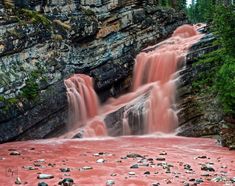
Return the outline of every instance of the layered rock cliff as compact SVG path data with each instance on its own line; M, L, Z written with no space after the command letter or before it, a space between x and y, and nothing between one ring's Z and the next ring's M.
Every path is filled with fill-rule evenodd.
M196 137L213 137L217 138L221 145L229 147L234 150L235 144L235 127L234 122L226 118L221 104L218 99L217 92L211 90L211 85L200 87L200 90L198 90L197 85L201 81L208 81L207 79L221 67L222 63L219 61L213 60L209 62L201 62L200 59L210 52L217 50L219 46L215 44L216 38L213 34L207 33L199 42L192 46L189 52L186 57L185 64L184 68L180 72L180 77L178 84L178 108L179 126L177 130L177 134L181 136Z
M67 104L66 91L63 82L64 79L75 73L84 73L88 74L94 78L97 92L99 93L101 100L105 100L108 96L115 96L126 90L129 86L129 78L131 74L135 55L142 49L148 45L156 43L170 35L178 26L187 22L185 15L172 9L158 7L149 1L137 1L133 0L125 1L92 1L84 0L80 1L52 0L42 4L37 1L30 1L30 8L0 9L0 112L0 143L18 139L28 139L45 138L64 127L67 117Z

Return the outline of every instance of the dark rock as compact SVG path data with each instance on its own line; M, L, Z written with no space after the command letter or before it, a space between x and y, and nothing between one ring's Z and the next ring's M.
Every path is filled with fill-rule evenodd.
M17 176L15 183L15 184L20 185L22 184L22 182L20 178L18 177Z
M215 170L212 166L207 164L203 164L201 167L201 170L207 171L211 171L214 172Z
M157 161L165 161L165 158L161 157L156 158Z
M38 186L48 186L48 184L44 182L40 182L39 184L38 182Z
M63 172L70 172L70 168L60 168L60 171Z
M130 158L143 158L143 156L139 154L133 153L129 154L125 157Z
M208 157L206 156L199 156L196 158L202 159L206 159Z
M146 171L145 173L144 171L144 175L150 175L150 171Z
M195 182L197 184L201 184L199 183L205 182L201 179L196 179Z
M230 179L232 183L235 183L235 177L234 177Z
M21 155L21 153L17 151L12 151L12 153L11 151L9 155L15 155L13 156Z
M130 167L132 169L139 168L138 164L135 164Z
M66 178L64 179L58 183L60 184L58 185L65 186L72 186L74 184L74 180L70 178Z
M115 181L113 180L107 180L106 185L107 186L111 186L115 184Z
M40 179L50 179L54 178L54 176L50 174L39 174L37 178Z

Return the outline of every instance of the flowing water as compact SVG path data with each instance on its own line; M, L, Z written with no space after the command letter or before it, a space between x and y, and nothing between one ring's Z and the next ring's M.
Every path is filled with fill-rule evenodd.
M114 130L107 130L107 124L104 120L106 115L115 112L122 107L136 101L136 99L146 94L147 97L142 106L143 108L136 111L132 115L134 115L134 119L130 119L130 109L124 111L123 117L120 126L123 130L122 135L141 134L149 134L157 132L170 133L174 132L178 122L175 105L175 93L177 78L177 72L182 66L186 54L189 47L200 39L203 36L197 32L195 27L188 25L183 25L175 30L172 37L154 46L148 47L136 56L133 77L133 86L131 92L116 99L109 100L106 104L99 106L97 98L98 97L93 89L92 82L92 78L83 74L74 75L70 78L64 81L67 88L67 92L69 105L69 119L68 128L73 130L65 137L72 137L78 132L74 129L82 129L84 137L101 136L109 135L113 136L115 132ZM138 129L134 132L130 127L136 125Z

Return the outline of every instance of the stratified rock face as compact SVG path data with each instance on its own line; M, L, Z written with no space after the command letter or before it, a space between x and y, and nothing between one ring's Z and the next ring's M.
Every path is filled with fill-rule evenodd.
M182 136L195 137L214 135L219 135L220 130L221 126L221 122L223 119L223 112L221 106L220 106L216 97L213 93L209 93L201 95L196 93L193 89L193 82L199 77L201 73L209 72L209 70L215 68L218 64L217 62L197 64L198 60L201 56L217 49L219 47L212 44L215 38L212 34L206 34L199 42L192 46L189 52L186 57L186 63L183 69L180 73L180 78L178 86L178 111L179 122L178 135Z
M129 78L131 74L135 56L140 50L149 45L156 43L171 34L175 28L187 22L184 14L176 12L172 9L166 9L160 8L147 1L110 1L106 0L94 1L87 0L77 1L52 0L40 5L39 1L30 1L28 7L37 11L27 10L22 10L18 8L14 11L1 9L0 14L0 131L0 143L7 141L18 139L31 139L48 137L53 132L63 128L66 122L67 116L67 101L65 88L63 82L64 79L75 73L85 73L91 76L95 79L95 87L100 96L101 100L105 100L108 96L115 96L119 94L129 87ZM44 12L43 14L36 11Z

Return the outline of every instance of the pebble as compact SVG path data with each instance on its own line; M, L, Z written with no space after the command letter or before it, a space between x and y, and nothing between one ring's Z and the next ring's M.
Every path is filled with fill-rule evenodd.
M128 174L132 176L133 175L135 175L135 172L128 172Z
M54 176L50 174L39 174L37 178L40 179L50 179L54 178Z
M202 159L206 159L208 157L206 156L199 156L196 158Z
M11 151L9 155L21 155L21 153L17 151L12 151L12 153Z
M214 182L221 182L226 181L226 178L219 176L214 178L211 180Z
M34 162L43 163L45 162L45 159L39 159Z
M202 164L201 170L207 171L211 171L212 172L213 171L214 173L215 169L213 167L207 164Z
M150 171L146 171L145 173L144 171L144 175L150 175Z
M184 164L184 169L186 170L190 170L191 171L192 170L190 165L188 164Z
M115 184L115 181L113 180L107 180L106 185L107 186L111 186Z
M67 186L72 186L74 184L74 180L70 178L66 178L64 179L58 183L60 184L58 185Z
M38 170L38 168L31 166L23 166L24 169L29 170Z
M206 173L202 174L201 175L201 176L205 176L206 177L210 176L210 174Z
M188 180L191 182L194 182L195 180L196 179L192 178Z
M205 182L201 179L196 179L195 182L197 184L201 184L199 183Z
M95 162L98 163L104 163L106 161L103 159L99 159Z
M21 179L18 177L17 176L15 183L16 184L20 185L21 183L22 185Z
M44 182L40 182L39 184L38 182L38 186L48 186L48 184Z
M135 164L130 167L130 168L134 169L135 168L139 168L138 164Z
M70 172L70 168L60 168L60 171L63 172Z
M94 168L89 166L85 166L81 169L86 170L90 170Z
M161 184L159 183L153 183L152 186L159 186Z
M162 153L161 151L159 155L163 155L163 156L168 154L166 153L168 152L162 151Z
M139 154L133 153L131 153L129 154L125 157L130 158L142 158L144 157Z
M229 148L229 150L235 150L235 145L230 145Z
M165 161L166 159L162 157L159 157L155 159L158 161Z
M230 179L232 183L235 183L235 177L234 177Z

